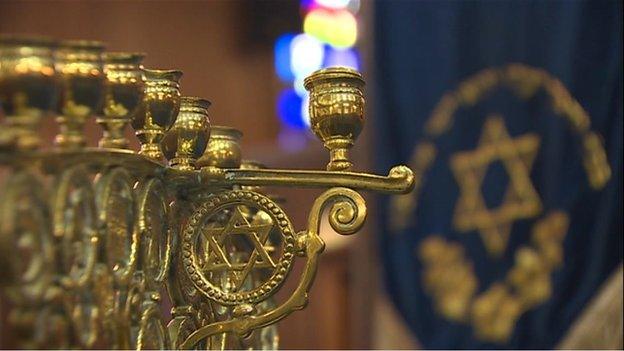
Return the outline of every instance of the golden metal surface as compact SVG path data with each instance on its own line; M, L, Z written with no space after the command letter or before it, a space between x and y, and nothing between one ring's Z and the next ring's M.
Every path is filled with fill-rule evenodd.
M180 107L180 94L179 81L182 76L182 72L174 70L158 70L144 69L145 81L145 87L144 98L141 111L136 114L132 120L132 126L141 144L141 148L139 154L144 155L154 160L161 161L163 156L160 144L165 134L173 125L178 115Z
M240 145L240 141L242 137L242 133L236 129L223 126L213 126L210 139L207 148L204 153L198 161L197 165L202 168L207 167L210 169L238 168L241 164L242 153Z
M0 131L0 149L15 147L24 150L36 149L40 144L40 140L37 129L42 117L48 112L54 109L57 100L58 90L54 61L54 48L57 44L54 40L43 37L30 37L0 36L0 97L6 120L5 124Z
M5 268L0 274L0 287L10 306L7 329L14 335L11 346L22 348L161 349L277 349L279 340L275 323L306 306L324 245L320 235L321 217L327 212L331 227L341 235L351 235L361 228L366 217L366 204L356 189L395 193L408 193L414 185L414 175L405 165L392 168L387 176L348 171L352 167L345 151L352 146L362 126L363 81L359 73L341 68L317 71L305 83L312 92L313 128L330 151L329 170L273 170L253 161L241 161L240 130L208 124L208 100L179 96L180 71L140 70L141 54L102 53L102 44L90 42L67 42L55 51L51 41L34 38L3 38L0 42L0 99L7 116L0 130L0 166L10 172L0 191L0 262ZM329 189L316 199L310 211L307 227L297 231L275 197L263 194L265 186L316 187ZM40 150L34 121L53 111L57 93L57 74L62 93L59 121L61 128L54 150ZM557 265L557 243L542 234L553 226L546 224L535 233L536 250L549 259L553 270ZM83 123L96 115L105 133L97 148L84 147ZM142 146L139 152L128 150L122 131L130 119ZM509 284L525 281L539 272L520 268L510 279ZM280 301L276 296L287 279L299 280L294 289ZM291 268L297 260L304 260L301 276L292 278ZM171 301L171 318L160 313L163 299ZM544 295L525 295L526 304L534 303ZM520 266L532 267L530 260L519 258ZM163 164L161 146L170 164Z
M312 129L330 152L330 161L327 167L328 170L350 170L352 166L348 156L348 151L353 145L360 133L363 126L364 99L362 90L364 86L364 81L361 75L355 70L344 67L332 67L316 71L304 80L304 86L310 93L309 115Z
M141 63L145 55L137 53L116 52L104 54L104 70L107 80L105 96L104 115L96 120L103 127L103 136L98 145L103 148L113 148L128 149L128 143L124 135L124 130L126 126L132 119L135 113L137 113L143 98L145 86Z
M208 143L211 131L208 115L208 109L211 103L207 100L195 97L182 97L179 113L173 127L166 134L162 142L162 149L171 166L176 169L190 171L194 171L196 161L204 152Z
M56 68L61 86L61 98L57 120L59 124L60 131L55 140L56 146L66 149L83 147L85 143L85 138L83 134L83 128L87 118L100 113L103 103L105 82L106 78L103 69L102 54L104 50L104 45L98 42L77 40L79 41L63 41L56 52Z

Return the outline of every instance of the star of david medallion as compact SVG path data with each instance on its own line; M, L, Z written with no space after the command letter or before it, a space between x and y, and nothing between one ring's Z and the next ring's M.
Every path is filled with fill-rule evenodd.
M224 305L233 305L243 303L257 303L269 297L283 282L290 270L295 253L295 240L293 226L281 208L266 196L247 190L232 190L213 195L204 202L191 217L183 235L182 242L183 267L195 287L206 296Z

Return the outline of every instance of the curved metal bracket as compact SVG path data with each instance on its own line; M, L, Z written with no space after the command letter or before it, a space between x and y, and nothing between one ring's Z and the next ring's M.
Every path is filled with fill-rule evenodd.
M332 228L340 234L347 235L354 233L360 229L364 223L366 216L366 207L364 199L356 191L346 188L333 188L326 191L315 200L308 219L308 230L299 233L300 249L305 253L306 261L303 273L297 287L286 301L274 309L260 315L245 316L221 322L212 323L200 328L187 337L185 341L180 345L180 349L190 349L199 342L213 335L226 332L233 332L244 337L256 329L270 325L279 321L295 311L303 309L307 305L309 292L312 286L318 267L318 257L325 248L325 244L319 234L322 215L325 208L330 205L329 222Z

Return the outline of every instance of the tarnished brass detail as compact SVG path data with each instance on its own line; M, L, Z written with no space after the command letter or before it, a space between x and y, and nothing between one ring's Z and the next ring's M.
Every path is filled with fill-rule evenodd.
M180 110L176 120L172 128L165 136L162 142L162 146L165 157L169 160L171 167L181 170L190 171L194 170L196 161L204 152L208 143L211 131L208 115L209 101L195 97L182 97Z
M182 76L182 72L174 70L158 70L144 69L146 87L144 92L143 109L134 115L132 122L132 126L141 144L141 148L139 154L144 155L154 160L160 161L163 156L160 144L165 134L173 125L178 115L180 107L180 98L179 81Z
M102 68L102 44L90 42L66 42L57 52L48 40L3 38L0 42L0 101L7 114L6 128L0 129L0 166L11 172L0 190L0 265L0 287L10 306L7 319L15 344L10 346L22 348L101 349L276 349L279 343L275 323L306 306L324 243L320 236L321 214L328 213L330 226L339 234L350 235L362 227L367 212L364 200L354 189L396 193L408 193L414 185L414 175L405 165L392 168L387 176L347 171L350 166L346 153L360 131L363 81L357 72L340 69L321 71L311 78L318 134L332 152L331 170L273 170L253 161L241 161L240 131L226 127L210 127L207 111L210 102L199 98L179 98L180 71L139 70L141 54L105 54ZM306 229L297 232L275 196L262 195L265 186L311 187L328 188L313 204ZM55 107L57 74L62 85L60 132L54 150L39 150L34 121ZM85 146L82 126L87 119L99 113L104 99L104 115L97 118L105 133L97 148ZM282 302L277 296L297 259L305 260L299 282ZM142 146L138 153L128 149L122 130L130 119ZM555 247L540 236L540 248L556 263ZM171 302L171 319L160 313L164 299ZM171 164L162 163L161 147ZM526 278L519 272L514 281Z
M104 71L107 79L105 100L104 107L104 115L98 118L97 121L103 128L103 136L98 145L103 148L112 148L127 149L129 144L124 135L124 129L132 119L135 113L137 113L142 102L145 88L143 73L141 67L141 63L144 57L144 54L119 52L117 53L108 53L104 55Z
M352 164L349 160L348 151L353 145L360 133L364 122L363 114L364 108L364 99L362 90L364 85L364 81L361 75L355 70L344 67L332 67L317 71L304 80L305 87L310 93L309 113L312 130L330 152L330 160L326 170L342 171L351 169Z

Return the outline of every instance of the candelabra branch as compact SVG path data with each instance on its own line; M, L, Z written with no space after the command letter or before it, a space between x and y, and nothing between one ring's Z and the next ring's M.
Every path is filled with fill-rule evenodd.
M414 176L412 171L404 166L397 166L392 168L387 176L383 176L365 173L338 171L302 170L260 169L256 170L236 169L226 169L223 173L223 180L227 185L238 184L248 186L277 186L300 187L348 187L353 189L375 191L387 193L407 193L411 191L414 185ZM203 177L207 183L211 183L213 174L209 173Z
M34 164L40 162L42 167L50 172L67 167L74 164L92 164L95 168L103 165L120 166L140 174L161 176L165 175L178 181L180 185L196 187L203 185L210 187L226 187L235 185L246 186L270 186L319 188L346 187L354 189L387 193L402 194L411 192L414 185L414 175L411 169L402 165L393 167L387 176L377 175L368 173L347 171L299 170L277 169L217 169L205 167L197 171L191 171L169 168L158 162L128 150L116 149L86 148L80 151L64 150L41 152L22 153L18 158L0 155L0 163L9 163Z

